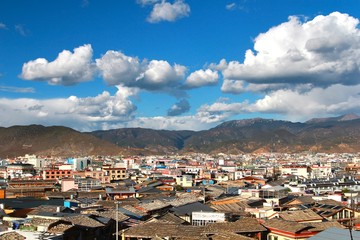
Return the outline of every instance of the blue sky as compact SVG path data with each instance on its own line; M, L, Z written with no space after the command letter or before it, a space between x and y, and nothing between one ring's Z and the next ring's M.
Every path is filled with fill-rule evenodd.
M138 127L159 129L204 130L228 120L258 117L297 121L305 121L314 117L336 116L348 113L360 113L360 2L356 0L248 0L235 1L209 0L115 0L101 1L89 0L35 1L1 0L0 8L0 126L38 124L47 125L62 125L82 131L128 127Z

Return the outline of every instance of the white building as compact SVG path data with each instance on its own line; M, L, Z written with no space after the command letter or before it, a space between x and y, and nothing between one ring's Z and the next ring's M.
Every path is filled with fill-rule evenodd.
M192 225L199 226L204 226L208 224L208 223L221 222L225 222L225 213L211 212L192 212Z

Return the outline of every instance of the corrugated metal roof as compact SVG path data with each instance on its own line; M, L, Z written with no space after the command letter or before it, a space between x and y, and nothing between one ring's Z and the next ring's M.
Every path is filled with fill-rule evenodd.
M309 238L309 240L330 240L351 239L350 234L350 231L347 229L333 228L329 228L325 230L312 237ZM354 231L351 232L352 233L353 239L360 239L360 232Z

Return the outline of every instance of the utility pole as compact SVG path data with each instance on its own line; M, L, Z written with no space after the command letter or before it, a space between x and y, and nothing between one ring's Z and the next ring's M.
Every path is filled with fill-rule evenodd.
M118 206L119 202L117 201L115 202L116 208L116 240L118 240L119 236L118 238L118 229L119 231L118 222Z

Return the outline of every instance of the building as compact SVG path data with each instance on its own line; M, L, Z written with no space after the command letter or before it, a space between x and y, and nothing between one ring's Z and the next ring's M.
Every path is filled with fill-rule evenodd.
M8 177L12 178L16 178L31 177L35 175L35 170L33 165L32 164L20 163L15 163L7 165L7 173Z
M72 170L68 170L52 169L46 169L42 171L42 177L44 180L51 179L55 179L72 178L73 176L73 172Z
M126 168L114 167L110 166L106 165L108 166L103 166L103 169L104 173L103 177L109 178L111 183L112 182L126 179L128 178Z
M310 173L311 172L309 167L305 165L281 165L279 169L281 173L281 175L292 175L305 178L308 178Z

